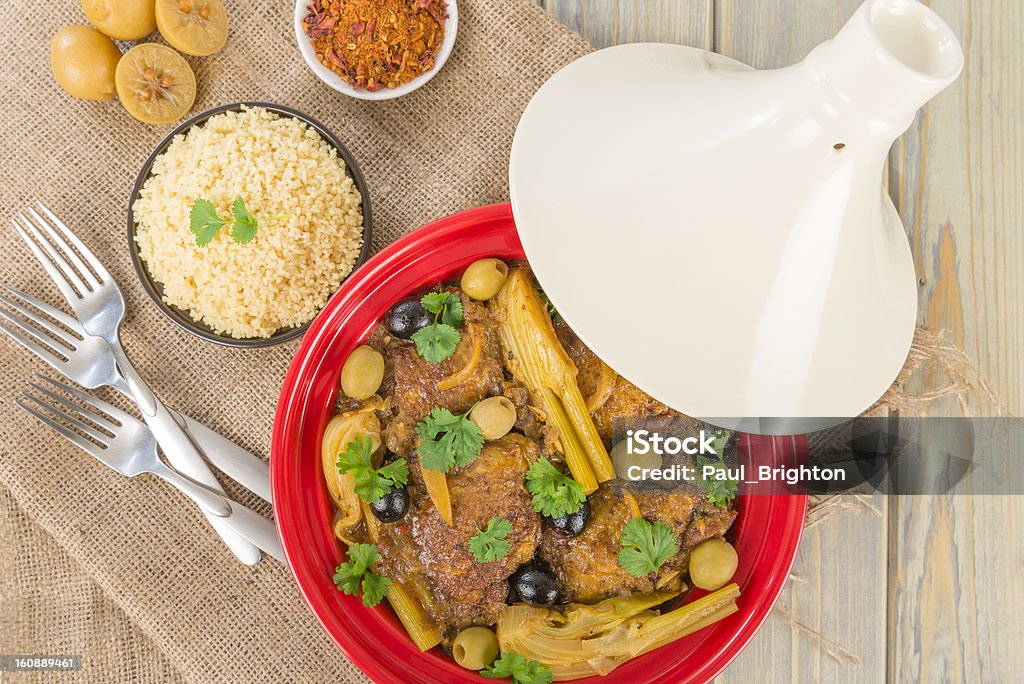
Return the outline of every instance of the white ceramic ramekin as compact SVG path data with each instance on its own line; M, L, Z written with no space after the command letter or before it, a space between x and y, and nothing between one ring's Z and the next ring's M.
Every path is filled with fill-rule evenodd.
M309 38L304 29L303 20L307 15L311 0L297 0L294 15L294 29L299 50L304 60L315 75L326 84L337 91L355 98L367 100L384 100L396 98L411 92L425 84L439 72L447 60L454 46L458 24L457 0L447 0L448 12L443 41L431 70L400 86L393 88L385 88L372 92L362 88L355 88L317 60L316 54Z

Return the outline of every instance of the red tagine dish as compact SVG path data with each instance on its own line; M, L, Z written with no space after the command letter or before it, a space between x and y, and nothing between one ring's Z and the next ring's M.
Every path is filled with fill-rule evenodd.
M797 551L808 502L805 495L752 495L741 486L728 508L708 509L728 519L718 532L708 532L707 540L735 550L736 562L728 587L711 592L689 587L684 578L701 587L690 556L692 577L672 571L661 581L662 558L648 576L646 568L623 576L630 563L611 564L611 574L633 583L589 600L583 599L586 577L573 589L565 583L580 577L558 552L560 540L538 549L542 536L573 535L614 505L608 456L597 439L601 459L589 473L586 458L553 458L554 464L545 463L550 478L574 479L588 495L588 522L570 517L543 519L529 506L530 472L526 473L526 490L513 481L508 499L494 499L495 517L487 531L480 531L468 546L493 577L489 590L479 594L490 603L476 611L466 596L453 597L455 608L437 605L452 584L447 578L427 580L420 586L407 572L421 552L402 556L411 525L400 517L415 516L417 529L435 529L443 542L452 543L465 525L466 483L510 453L536 465L547 459L534 456L544 440L531 436L531 426L492 431L493 424L470 415L481 427L481 440L470 460L447 466L448 475L434 473L437 453L429 454L402 423L405 409L397 405L392 422L390 407L408 398L397 393L399 373L422 366L439 376L461 366L467 349L474 349L472 367L480 363L481 330L494 323L500 330L502 357L527 359L531 350L519 347L513 356L505 348L517 343L501 330L506 315L535 294L525 254L507 203L469 210L434 221L391 244L352 273L312 323L288 370L276 412L272 442L271 469L274 512L289 568L311 611L342 652L374 681L401 684L493 681L468 668L451 636L471 623L489 634L492 612L532 615L550 606L522 595L511 609L493 589L504 591L505 575L496 571L502 561L511 569L536 551L573 601L588 605L607 596L643 595L675 584L679 597L669 615L694 603L713 601L721 591L729 592L728 609L694 627L651 645L648 653L601 663L593 670L602 674L572 680L594 684L706 682L720 673L752 639L781 593ZM322 457L329 423L350 414L383 413L384 429L376 422L372 437L355 437L346 445L350 460L378 473L403 471L364 503L348 491L353 517L344 518L345 493L331 462ZM381 323L397 304L438 288L434 326L449 321L464 337L451 330L451 348L441 352L418 338L414 347L401 330L388 337ZM802 448L793 437L736 436L734 449L769 465L782 465ZM460 288L454 283L480 259L500 264L509 283L496 294L474 296L474 287L463 277ZM341 373L352 356L370 365L383 364L381 353L390 365L383 386L379 366L372 388ZM357 567L359 573L379 573L386 578L370 592L364 582L360 598L355 584L336 571L344 565ZM428 617L441 616L424 630L410 629L410 597L430 608ZM540 663L528 654L524 659L555 673L556 680L586 675L589 665L574 670L571 664ZM644 522L651 496L623 494L634 512L627 527ZM505 669L514 656L522 664L522 655L506 648L509 636L498 619L497 628ZM501 377L501 359L487 356L489 345L499 349L494 337L485 337L483 357ZM454 561L476 570L460 542L449 555ZM519 367L505 368L506 383L519 383ZM520 503L516 497L526 497L526 509L502 512L502 507ZM387 490L401 493L401 500L377 502ZM509 467L489 468L493 478L509 477ZM468 407L445 405L455 413L481 405L476 397ZM513 300L510 290L515 278L524 300ZM527 648L538 643L536 635L517 642ZM553 330L547 315L539 315L540 327ZM436 493L439 477L447 512ZM457 316L441 306L441 298L457 310ZM569 338L561 323L555 324L563 341ZM534 568L526 563L509 580ZM689 552L681 534L679 552ZM641 587L657 580L656 589ZM563 342L572 357L572 343ZM486 307L481 300L496 296ZM498 655L489 651L487 664Z

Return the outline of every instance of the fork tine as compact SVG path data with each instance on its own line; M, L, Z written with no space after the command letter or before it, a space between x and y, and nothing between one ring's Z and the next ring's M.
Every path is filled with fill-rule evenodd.
M66 275L65 271L70 271L70 266L58 256L50 245L24 215L18 214L17 219L12 219L12 223L17 231L62 293L69 302L81 299L84 292L84 285L78 279L79 290L77 291ZM63 268L59 265L55 261L63 262ZM53 262L47 254L53 257ZM33 232L31 237L29 231ZM19 223L19 219L23 224Z
M61 310L20 290L0 282L0 289L4 290L55 320L81 338L84 338L87 334L77 319Z
M111 436L100 431L76 417L70 412L59 408L42 400L35 396L23 391L20 398L29 400L33 402L56 418L67 422L77 429L104 444L110 440ZM90 420L93 418L74 403L39 386L29 383L33 388L44 394L52 400L62 404L69 409Z
M35 202L72 244L76 247L78 251L89 263L96 275L99 276L100 281L112 280L112 276L95 255L93 251L60 219L40 201Z
M102 414L109 420L113 420L117 427L139 419L94 396L62 382L37 373L34 377L72 395Z
M36 337L41 337L41 341L46 342L59 340L65 343L64 345L73 351L82 337L77 338L59 326L4 295L0 293L0 302L19 313L25 321L30 322L38 329L45 330L49 335L31 330ZM0 307L0 315L18 324L20 322Z
M67 276L76 278L81 285L80 289L83 293L98 288L98 281L75 251L50 223L45 220L34 208L29 207L28 212L33 220L33 226L38 227L50 239L44 242L44 247L53 248L51 255L58 256L62 259L66 269ZM68 263L69 259L74 265L73 269ZM54 251L59 252L59 255L53 255ZM86 288L86 280L90 287Z
M104 449L58 422L23 402L22 400L16 399L15 404L39 420L59 433L67 439L91 455L98 457Z
M18 331L4 323L0 321L0 329L4 332L12 339L36 355L57 370L63 372L61 367L66 363L66 359L59 357L52 351L44 347L26 335ZM0 310L0 315L3 315L4 311Z

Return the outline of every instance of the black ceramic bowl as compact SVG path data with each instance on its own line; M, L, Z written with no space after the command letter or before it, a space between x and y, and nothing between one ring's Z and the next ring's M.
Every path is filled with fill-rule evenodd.
M328 143L337 149L339 155L345 162L349 174L362 198L363 226L363 245L353 267L353 271L363 263L369 255L372 230L372 216L370 198L364 178L355 160L350 152L338 138L319 122L300 112L284 106L261 102L241 102L220 106L202 113L182 123L167 135L150 155L140 171L133 187L128 210L128 242L133 265L147 293L162 313L183 329L205 340L232 347L251 348L267 347L300 337L309 326L310 320L301 326L281 329L268 338L237 338L219 334L205 324L196 320L186 311L167 304L163 299L163 286L152 277L140 256L135 239L135 224L133 207L157 157L165 151L174 137L220 113L240 110L243 106L263 108L281 115L298 119L315 129Z

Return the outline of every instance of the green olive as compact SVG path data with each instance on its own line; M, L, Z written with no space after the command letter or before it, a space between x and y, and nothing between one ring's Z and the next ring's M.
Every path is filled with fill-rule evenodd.
M452 645L452 653L457 663L464 668L471 670L480 670L493 663L499 654L499 646L497 638L494 632L486 627L474 626L462 630L455 638Z
M503 286L508 276L508 267L502 260L490 258L475 261L464 272L461 282L461 288L470 298L480 301L485 301L493 297Z
M384 358L379 352L366 344L355 349L344 363L341 373L341 389L349 397L362 400L368 398L377 392L383 380L384 370Z
M516 421L517 415L515 407L507 397L501 396L494 396L481 401L470 411L469 418L478 425L485 440L496 440L506 435L512 428Z
M715 591L725 586L731 579L737 568L738 556L733 546L720 537L715 537L707 540L698 545L691 554L689 565L690 578L693 584L699 588L709 591Z
M115 44L100 32L88 26L76 25L63 28L51 40L51 70L58 84L69 94L78 98L93 100L109 100L116 96L115 71L122 54Z
M662 458L650 448L646 454L630 454L628 450L629 440L622 440L614 445L609 454L617 477L623 480L642 480L640 472L634 469L632 473L633 477L629 476L631 467L636 466L641 469L648 469L653 470L662 468Z

